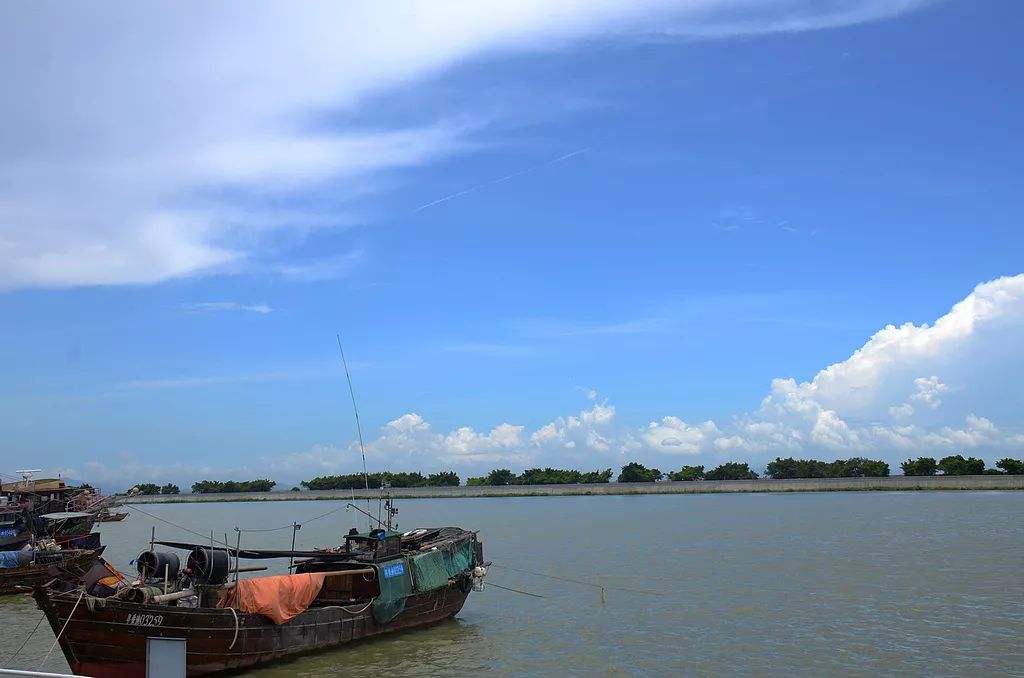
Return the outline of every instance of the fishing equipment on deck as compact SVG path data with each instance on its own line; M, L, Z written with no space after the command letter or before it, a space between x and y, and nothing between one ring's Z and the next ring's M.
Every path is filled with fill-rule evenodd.
M187 558L187 570L192 576L196 583L210 586L222 584L227 581L230 571L230 558L227 550L219 549L212 549L205 547L194 547Z
M170 552L144 551L137 557L136 562L138 573L144 581L152 579L163 579L176 580L180 569L180 563L178 555Z

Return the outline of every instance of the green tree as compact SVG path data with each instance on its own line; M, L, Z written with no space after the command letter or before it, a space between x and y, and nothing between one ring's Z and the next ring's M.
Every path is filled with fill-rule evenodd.
M890 469L889 464L881 460L874 460L856 457L848 460L837 460L834 464L840 466L838 474L829 476L830 477L886 477L890 475Z
M613 469L609 468L602 471L596 471L585 473L583 473L580 481L581 483L590 484L609 483L613 475Z
M996 466L1006 474L1013 475L1024 475L1024 463L1020 460L1009 458L1004 458L996 463Z
M509 469L494 469L486 476L487 480L486 484L494 486L515 484L516 476Z
M268 479L257 479L246 481L237 481L233 480L223 481L202 480L197 482L192 485L192 493L196 494L209 493L231 493L254 492L265 492L269 491L276 485L275 481Z
M637 462L631 462L622 467L621 472L618 477L618 482L654 482L662 478L663 474L659 469L653 468L648 468Z
M672 481L696 481L705 479L705 468L703 465L695 466L684 465L679 471L673 471L668 473L668 479Z
M759 475L750 469L748 463L727 462L706 473L705 480L740 480L757 479Z
M168 483L162 486L159 490L160 494L167 495L176 495L180 493L179 487L175 484Z
M467 486L484 486L489 485L487 476L483 476L479 477L467 477Z
M946 456L938 462L938 468L942 471L944 475L976 475L983 474L985 465L983 460L972 457L964 458L962 454Z
M900 465L905 476L934 476L937 472L937 464L934 458L928 457L920 457L915 460L908 459Z
M432 473L427 477L426 484L428 486L459 486L461 483L460 477L453 471Z
M161 488L157 485L153 483L140 483L135 486L138 490L140 494L145 495L151 495L160 494Z

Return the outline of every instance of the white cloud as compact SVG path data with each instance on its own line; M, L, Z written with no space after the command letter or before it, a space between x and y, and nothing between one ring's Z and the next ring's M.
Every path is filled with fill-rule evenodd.
M484 432L462 425L446 433L435 431L421 415L410 412L386 423L366 445L370 470L435 470L452 467L464 474L495 467L566 466L590 469L611 466L636 458L654 464L677 464L680 456L748 460L757 465L776 455L851 456L869 454L894 464L911 455L941 456L963 450L994 460L1004 455L1019 455L1024 443L1024 420L1015 405L1024 376L1024 364L1018 347L1024 344L1024 274L983 283L932 325L889 326L878 332L847 359L825 368L808 381L776 378L759 408L722 423L709 420L693 424L678 416L667 415L638 428L618 423L615 407L591 389L583 389L589 405L575 414L557 418L532 430L506 421ZM360 469L358 444L344 446L320 445L305 451L263 459L256 470L234 469L253 477L273 473L290 482L323 473L354 472ZM139 480L191 477L215 474L207 465L192 470L180 464L172 473L131 470ZM124 388L169 388L201 386L220 380L182 379L132 382ZM116 477L108 466L92 463L81 470L86 479ZM922 412L903 400L909 395L923 406ZM948 375L955 390L934 375ZM251 379L272 379L279 375L251 375ZM939 392L945 396L941 408L936 403Z
M937 376L921 377L914 380L915 390L914 394L910 396L912 400L918 401L932 409L936 409L940 406L942 402L939 395L947 391L949 387L945 384L941 382Z
M270 306L262 303L258 304L247 304L235 302L198 302L184 305L185 310L192 312L213 312L236 311L249 312L264 315L272 313L274 309Z
M0 288L149 283L213 272L229 272L264 266L276 232L313 228L340 219L333 213L278 219L254 198L281 197L330 185L331 196L340 201L368 191L379 173L428 163L474 148L471 136L481 123L456 110L448 118L374 128L353 123L374 96L425 83L452 67L479 56L560 49L589 37L627 37L674 34L709 37L826 28L891 17L926 4L923 0L572 0L555 4L538 0L461 2L440 0L381 3L226 3L114 2L88 5L3 3L0 7L0 79L5 85L0 125ZM284 268L283 274L302 280L324 278L323 268ZM626 326L600 329L611 334L638 331Z
M891 406L888 410L889 414L895 419L907 418L913 415L915 411L913 406L908 403L901 403L903 404Z
M615 425L615 408L605 400L575 415L557 418L528 434L517 426L507 445L496 442L496 429L486 436L466 427L436 438L434 454L443 459L503 462L598 465L614 463L628 455L656 459L683 455L764 460L775 455L804 454L846 456L869 453L897 463L900 456L916 453L942 455L965 449L996 453L1016 451L1024 439L1024 422L1011 407L1004 427L991 417L977 414L977 408L995 409L1018 389L1024 374L1024 362L1014 347L1024 343L1024 274L983 283L933 324L889 326L879 331L847 359L826 367L806 383L789 378L776 378L759 408L723 424L710 421L691 423L678 416L667 415L637 430ZM956 392L934 374L939 372L955 375ZM927 416L903 400L908 397L925 408ZM940 393L952 402L943 404Z
M691 455L700 453L717 435L719 431L715 423L710 420L696 425L691 425L674 416L666 416L659 422L651 422L643 433L643 438L652 449L669 454Z

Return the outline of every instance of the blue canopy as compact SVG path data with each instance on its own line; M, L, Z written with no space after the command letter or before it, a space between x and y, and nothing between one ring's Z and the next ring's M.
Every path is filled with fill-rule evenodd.
M31 560L32 552L16 551L0 551L0 569L11 569L19 567Z

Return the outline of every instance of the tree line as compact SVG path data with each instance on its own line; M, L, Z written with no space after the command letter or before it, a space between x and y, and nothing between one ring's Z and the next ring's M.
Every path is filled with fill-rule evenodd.
M467 478L467 486L488 486L610 483L613 477L620 483L637 482L723 480L752 480L761 477L745 462L726 462L708 470L702 465L684 465L678 470L663 472L657 468L650 468L638 462L624 464L616 476L611 468L586 472L572 469L530 468L517 475L509 469L493 469L486 475ZM882 477L890 476L890 466L884 461L858 457L828 461L790 458L775 458L766 465L764 477L775 479L814 478ZM397 488L459 486L462 480L455 471L442 471L425 475L419 472L376 472L365 475L361 473L322 476L300 482L301 487L311 490L347 490L362 489L368 484L371 489L378 489L384 484ZM1011 458L1003 458L995 464L996 468L986 468L983 460L958 454L941 458L921 457L904 461L900 468L906 476L963 475L1024 475L1024 461ZM220 481L204 480L194 483L191 488L193 494L212 493L269 492L277 483L269 478L243 481ZM142 495L173 495L181 492L176 484L141 483L136 486Z
M180 493L180 489L177 485L169 483L161 486L154 483L142 483L135 486L138 490L139 494L146 495L154 495L158 494L169 495L175 495Z
M265 492L269 491L276 485L275 481L268 479L254 479L256 480L238 481L233 480L223 481L203 480L192 484L192 494L215 493Z
M460 477L453 471L443 471L425 476L419 472L401 472L397 473L385 472L370 473L365 476L360 473L355 474L322 476L306 481L302 481L299 485L311 490L364 489L367 485L374 489L380 488L384 484L398 488L447 486L458 486L462 483Z
M467 486L473 486L532 485L561 484L583 484L608 483L613 475L611 468L600 471L584 472L568 469L556 469L548 467L543 469L539 468L526 469L523 473L518 475L507 469L496 469L491 471L485 476L467 478Z
M900 465L905 476L935 476L940 472L945 475L1024 475L1024 461L1010 458L1004 458L997 462L995 469L985 468L985 462L980 459L957 454L945 457L937 461L931 457L920 457L916 459L908 459Z

